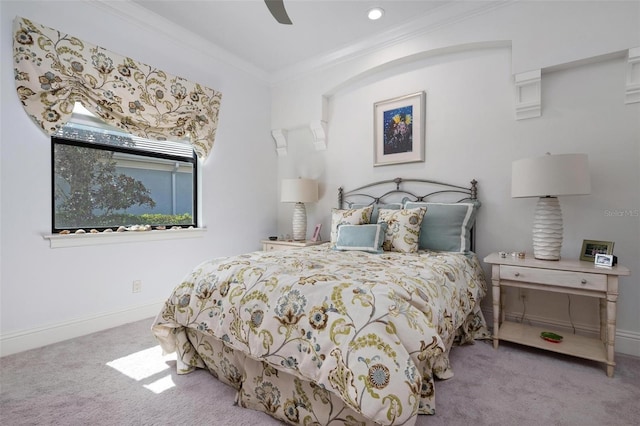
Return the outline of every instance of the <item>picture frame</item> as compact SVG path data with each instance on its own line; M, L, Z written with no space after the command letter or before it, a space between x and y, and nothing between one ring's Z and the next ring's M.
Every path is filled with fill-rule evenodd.
M374 103L374 166L378 166L425 161L425 127L426 93L423 91L381 101Z
M314 231L311 240L312 242L316 242L321 240L320 233L322 226L322 224L317 224L314 229Z
M612 255L603 254L597 253L595 256L595 265L599 267L612 267L614 263L614 256Z
M596 254L612 255L613 253L614 242L607 241L587 240L583 240L582 248L580 254L580 260L586 261L595 262Z

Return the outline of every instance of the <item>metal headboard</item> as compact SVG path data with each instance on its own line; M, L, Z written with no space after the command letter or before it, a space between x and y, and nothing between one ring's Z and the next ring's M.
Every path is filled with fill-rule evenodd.
M430 180L418 179L408 179L396 178L368 184L352 190L345 192L342 186L338 190L338 204L339 208L345 208L345 203L350 204L347 200L351 198L359 197L371 200L369 204L379 204L391 195L394 194L405 196L413 201L426 201L436 195L443 194L463 194L464 197L452 202L460 202L473 200L477 200L477 182L475 179L470 182L471 187L464 187ZM413 183L444 187L443 189L434 190L423 195L419 195L403 186L404 183ZM372 189L376 187L383 189L384 185L395 184L395 189L389 190L381 195L373 195L369 193L360 191L367 189Z
M366 204L370 205L379 204L383 204L393 197L401 198L406 198L412 201L436 201L435 198L442 195L448 197L448 202L454 202L477 201L477 182L474 178L470 183L470 187L465 187L431 180L419 179L410 179L397 178L371 183L345 192L343 187L338 188L338 204L339 208L347 208L354 204L350 199L359 199L358 204ZM475 225L471 230L471 250L475 251ZM427 188L428 192L422 195L417 192L420 187ZM381 195L374 195L376 191L386 191ZM415 186L416 189L407 188L407 186ZM392 189L385 189L385 187L391 187ZM462 195L461 199L456 196ZM361 201L366 199L366 203Z

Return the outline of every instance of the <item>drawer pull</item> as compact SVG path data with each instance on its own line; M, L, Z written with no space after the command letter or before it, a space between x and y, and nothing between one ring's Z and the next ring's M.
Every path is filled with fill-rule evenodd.
M587 280L583 278L581 281L581 284L587 284Z
M516 277L519 277L520 275L519 271L518 273L517 271L515 274Z

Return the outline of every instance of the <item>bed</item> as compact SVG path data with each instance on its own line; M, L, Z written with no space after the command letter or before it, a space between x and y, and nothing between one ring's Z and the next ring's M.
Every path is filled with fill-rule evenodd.
M290 424L320 425L415 424L418 414L435 414L435 379L447 379L453 375L448 356L452 345L489 337L479 304L486 291L485 277L474 251L474 217L479 206L475 180L468 188L425 180L400 178L367 185L348 191L339 188L338 208L332 209L331 242L293 250L251 253L209 260L195 267L176 287L155 320L151 330L166 353L177 352L177 372L184 375L198 368L207 369L215 378L237 389L236 404L258 410ZM432 188L427 192L417 192L424 184Z

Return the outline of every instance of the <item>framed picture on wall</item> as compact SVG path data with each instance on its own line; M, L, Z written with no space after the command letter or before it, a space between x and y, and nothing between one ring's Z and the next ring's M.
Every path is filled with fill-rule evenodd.
M425 161L425 124L426 92L419 92L374 103L374 166L378 166Z

